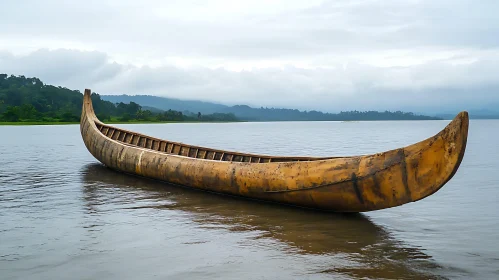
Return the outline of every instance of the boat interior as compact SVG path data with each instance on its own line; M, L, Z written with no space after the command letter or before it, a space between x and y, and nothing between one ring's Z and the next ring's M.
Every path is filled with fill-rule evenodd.
M169 141L156 138L107 125L95 120L96 128L106 137L121 143L125 145L148 149L167 154L177 155L194 158L201 159L221 161L236 162L260 163L279 162L314 161L335 158L333 157L286 157L249 154L214 149L190 145L182 143Z

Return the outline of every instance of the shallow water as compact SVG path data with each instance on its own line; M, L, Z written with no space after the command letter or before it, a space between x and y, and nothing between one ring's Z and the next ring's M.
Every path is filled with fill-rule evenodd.
M453 179L437 193L421 201L390 209L354 215L331 214L244 200L187 189L111 171L97 162L87 151L81 139L78 126L0 126L0 279L359 279L496 279L499 274L499 146L495 140L499 135L499 120L471 120L467 150L462 165ZM122 125L118 126L163 138L198 145L264 154L329 156L374 153L410 144L437 133L448 121L395 122L297 122L273 123L181 124Z

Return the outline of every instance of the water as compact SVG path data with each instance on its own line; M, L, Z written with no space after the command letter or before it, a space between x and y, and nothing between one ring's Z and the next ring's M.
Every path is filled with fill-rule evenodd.
M499 144L499 120L472 120L465 158L455 177L437 193L421 201L390 209L355 215L331 214L238 199L186 189L114 172L100 165L87 151L81 139L78 126L0 126L0 279L379 279L497 279L499 274ZM374 153L410 144L437 133L448 121L415 121L411 122L319 122L122 125L118 126L160 137L192 144L264 154L329 156Z

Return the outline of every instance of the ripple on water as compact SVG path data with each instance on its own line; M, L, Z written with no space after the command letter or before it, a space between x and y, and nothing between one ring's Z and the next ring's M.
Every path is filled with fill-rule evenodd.
M158 278L177 279L213 278L230 279L446 279L492 279L497 274L499 227L496 208L499 180L497 175L499 152L491 134L499 131L499 122L472 122L467 154L460 170L447 186L428 199L401 207L359 215L328 214L241 200L189 190L117 173L99 165L85 149L77 126L27 127L0 127L0 134L13 136L0 141L0 210L0 269L6 278L33 279L81 278L86 279ZM402 146L431 135L441 129L443 122L378 122L340 123L328 122L294 123L123 125L142 132L187 143L252 152L291 155L345 155L371 153Z

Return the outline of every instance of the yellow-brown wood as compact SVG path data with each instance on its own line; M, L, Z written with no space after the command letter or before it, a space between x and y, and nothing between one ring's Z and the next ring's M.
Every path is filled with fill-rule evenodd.
M101 122L96 118L92 105L90 89L85 89L80 128L84 143L91 154L106 166L124 172L199 189L310 208L342 212L363 212L393 207L422 199L436 192L454 176L463 158L466 147L469 121L467 112L463 111L439 133L434 136L410 146L375 154L346 157L289 157L248 154L230 151L218 150L168 141L110 126Z

